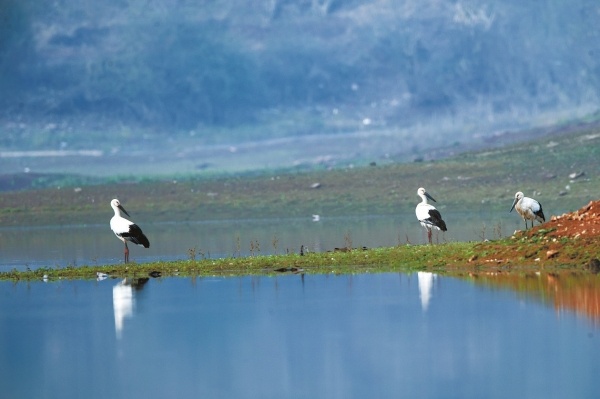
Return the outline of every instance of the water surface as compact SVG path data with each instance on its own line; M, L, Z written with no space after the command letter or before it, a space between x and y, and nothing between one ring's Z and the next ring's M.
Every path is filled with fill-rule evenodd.
M600 398L597 377L600 371L600 331L595 316L556 306L551 293L569 291L577 298L576 283L570 280L553 289L546 276L529 276L531 289L518 290L511 284L496 284L490 279L461 280L423 272L414 274L308 275L284 275L275 277L177 278L128 281L121 280L0 283L0 338L4 344L0 357L0 390L4 397L117 398L211 397L234 398L418 398ZM592 289L598 299L597 280Z

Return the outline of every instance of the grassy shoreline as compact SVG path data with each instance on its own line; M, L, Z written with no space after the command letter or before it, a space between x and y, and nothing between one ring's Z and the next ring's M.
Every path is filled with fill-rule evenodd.
M313 274L343 274L428 271L448 275L462 275L472 273L523 273L540 272L557 273L566 271L572 273L598 273L588 265L600 252L596 237L574 239L561 242L558 256L547 256L551 241L546 235L553 230L536 227L526 233L520 233L512 237L495 241L477 242L458 242L433 245L404 245L367 249L343 249L338 251L318 253L278 255L266 255L229 258L122 264L116 265L45 268L23 271L12 271L0 273L0 280L18 281L96 279L99 272L113 278L182 277L273 275L288 273Z

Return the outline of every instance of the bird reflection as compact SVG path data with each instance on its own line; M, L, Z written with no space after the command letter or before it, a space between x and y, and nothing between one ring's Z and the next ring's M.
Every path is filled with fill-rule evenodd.
M113 303L115 323L115 328L117 339L121 338L125 319L131 317L133 313L135 298L135 292L140 291L148 281L148 278L130 279L125 278L113 287Z
M427 311L431 297L432 293L433 281L436 276L434 273L428 272L423 272L421 271L417 273L419 289L421 304L423 312Z

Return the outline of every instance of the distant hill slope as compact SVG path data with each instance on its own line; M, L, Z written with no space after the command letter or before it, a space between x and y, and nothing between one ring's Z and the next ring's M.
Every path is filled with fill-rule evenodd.
M502 130L545 125L598 110L600 87L600 5L594 0L560 2L413 0L274 0L266 2L219 0L212 2L152 0L146 2L111 0L96 3L61 0L50 2L7 1L0 14L0 149L102 147L105 151L124 142L152 144L153 140L194 136L213 144L320 134L346 134L368 129L416 129L419 134L405 137L407 147L430 148L469 140L474 134L489 135Z
M149 178L145 175L119 179L109 178L93 180L81 175L42 176L27 190L2 192L0 196L0 224L4 226L42 224L70 224L86 220L89 224L106 222L107 205L114 196L127 201L141 220L164 221L195 221L199 220L284 217L305 217L312 214L334 216L395 214L399 212L414 212L417 188L423 186L436 195L439 210L451 209L455 212L478 216L499 212L507 215L515 193L521 191L543 203L546 218L577 209L591 200L596 200L600 191L600 127L587 125L576 129L558 132L532 140L488 148L484 151L465 152L442 160L405 163L375 163L369 166L353 167L266 170L260 172L212 175L204 173Z
M456 139L449 145L441 139L428 139L426 130L422 128L392 129L365 127L352 133L318 134L256 140L225 144L208 144L202 138L195 136L183 136L173 139L155 139L139 142L129 139L103 150L100 144L91 151L0 151L0 190L6 190L94 184L104 181L140 181L156 179L179 179L193 177L216 177L226 175L249 175L269 173L293 173L310 171L362 167L372 164L379 166L402 163L425 163L447 159L473 151L495 151L517 145L530 146L530 141L559 139L563 140L590 132L600 131L600 112L583 120L532 129L499 131L488 135L472 135L464 141ZM421 138L426 142L418 145L411 142Z

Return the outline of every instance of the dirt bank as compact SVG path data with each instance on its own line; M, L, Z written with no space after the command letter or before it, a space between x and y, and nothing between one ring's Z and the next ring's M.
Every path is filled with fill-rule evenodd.
M543 268L547 266L558 267L562 265L566 267L587 269L594 268L594 259L600 258L600 241L598 237L600 233L600 201L592 201L577 211L556 216L551 216L550 221L526 230L516 231L510 240L496 243L488 242L477 245L475 253L469 258L468 263L475 266L489 266L501 268L521 267L529 265L539 268Z

